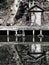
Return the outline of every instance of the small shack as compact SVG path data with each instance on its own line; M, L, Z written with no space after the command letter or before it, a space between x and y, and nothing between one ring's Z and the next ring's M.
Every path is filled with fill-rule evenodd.
M36 5L35 5L33 6L30 8L29 7L29 12L31 16L30 19L31 17L30 21L31 19L31 25L36 25L36 24L40 26L41 26L42 19L41 21L42 17L42 15L44 11L44 8L43 10L40 6Z

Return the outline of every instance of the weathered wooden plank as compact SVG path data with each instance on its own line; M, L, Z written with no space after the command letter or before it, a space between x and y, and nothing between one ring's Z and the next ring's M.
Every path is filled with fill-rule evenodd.
M0 30L41 30L39 29L45 30L49 30L49 27L44 26L46 27L42 26L0 26Z

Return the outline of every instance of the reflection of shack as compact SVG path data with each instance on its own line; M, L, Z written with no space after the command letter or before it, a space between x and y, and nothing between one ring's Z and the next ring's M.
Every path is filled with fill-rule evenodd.
M20 55L20 57L22 60L24 64L24 65L28 64L26 65L32 65L30 64L35 65L48 65L47 62L48 62L47 59L46 55L47 57L46 52L48 51L42 50L42 45L40 44L34 44L36 45L33 44L31 45L20 45L22 46L19 45L15 47ZM23 48L23 49L22 50L22 48Z
M43 49L43 46L41 44L33 44L30 47L32 48L30 49L29 54L30 57L32 57L33 60L32 60L32 64L34 63L35 64L37 63L37 65L40 64L40 65L49 65L47 64L48 60L47 60L47 56L48 56L47 54L48 54L46 50ZM47 53L47 54L46 53Z

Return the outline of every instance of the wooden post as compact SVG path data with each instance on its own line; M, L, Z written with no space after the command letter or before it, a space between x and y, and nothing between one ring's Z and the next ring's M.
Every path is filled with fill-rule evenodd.
M23 37L23 42L25 42L25 37Z
M9 30L7 30L7 42L9 42Z
M26 31L22 30L22 34L23 42L25 42L25 32Z
M33 42L35 42L35 30L33 30Z
M16 40L17 43L17 29L15 32Z
M40 30L40 34L41 38L40 36L40 42L42 42L42 36L43 38L42 31L43 30Z
M42 30L40 30L40 35L42 35Z
M22 36L25 36L25 33L23 29L22 32Z

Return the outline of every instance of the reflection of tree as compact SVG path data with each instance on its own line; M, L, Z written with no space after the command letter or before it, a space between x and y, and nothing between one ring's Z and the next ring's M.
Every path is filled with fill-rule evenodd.
M6 64L5 65L11 64L11 58L13 57L13 53L9 50L12 49L8 46L7 45L0 47L0 61L2 65Z

